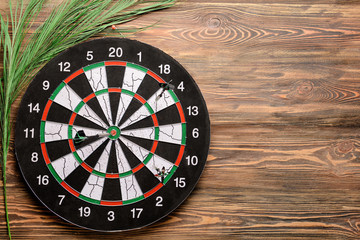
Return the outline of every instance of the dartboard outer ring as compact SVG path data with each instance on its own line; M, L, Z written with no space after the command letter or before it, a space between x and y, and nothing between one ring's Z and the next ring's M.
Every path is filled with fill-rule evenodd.
M54 58L40 70L28 87L21 101L17 118L15 136L15 153L18 164L25 181L35 196L51 211L66 221L83 228L104 232L121 231L141 228L160 220L176 209L189 195L196 185L206 164L210 141L210 122L207 107L199 88L189 73L172 57L155 47L138 41L124 38L101 38L79 44L64 51Z

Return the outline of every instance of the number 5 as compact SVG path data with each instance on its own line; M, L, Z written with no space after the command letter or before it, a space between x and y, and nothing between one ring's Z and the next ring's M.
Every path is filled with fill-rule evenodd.
M86 60L90 61L93 60L93 51L87 51Z

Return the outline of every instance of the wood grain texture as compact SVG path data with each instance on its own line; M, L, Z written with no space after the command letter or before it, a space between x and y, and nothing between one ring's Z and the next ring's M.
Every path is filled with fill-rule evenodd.
M187 69L197 82L207 102L211 120L211 144L207 165L199 183L189 199L177 210L161 221L147 228L123 233L96 233L78 228L64 222L47 210L31 195L24 182L12 153L8 166L8 182L10 217L14 239L208 239L360 239L360 31L360 5L359 1L334 0L330 1L284 0L180 0L174 8L141 17L126 26L143 26L161 19L156 27L136 34L131 37L160 48L175 58ZM6 239L5 222L0 218L0 239ZM39 24L54 5L50 4L39 18ZM0 3L0 10L8 11L6 1ZM14 104L13 114L15 118L19 101Z

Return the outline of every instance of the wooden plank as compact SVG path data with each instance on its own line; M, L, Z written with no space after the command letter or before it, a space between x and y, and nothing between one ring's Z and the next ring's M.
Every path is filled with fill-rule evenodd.
M15 239L115 239L167 238L172 239L359 239L360 203L359 185L360 179L359 104L360 86L359 71L360 53L358 49L360 44L360 4L356 1L315 1L267 0L250 1L188 0L180 1L174 8L141 17L126 26L144 26L162 19L156 27L138 33L131 37L159 47L183 64L195 79L204 94L210 112L212 131L210 152L206 168L198 185L191 196L180 208L155 225L139 230L122 233L96 233L78 228L64 222L46 209L30 194L22 178L12 154L8 164L8 181L10 220ZM5 223L3 217L0 221L0 238L6 238ZM40 17L39 24L50 10L50 5ZM16 115L19 99L14 105L12 118ZM0 8L8 11L5 2L0 2Z

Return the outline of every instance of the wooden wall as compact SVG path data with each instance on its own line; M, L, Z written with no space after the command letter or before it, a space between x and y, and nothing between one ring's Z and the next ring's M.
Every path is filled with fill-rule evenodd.
M185 203L162 221L144 229L121 233L98 233L77 228L60 220L39 203L26 187L12 154L7 168L10 220L14 239L208 239L360 239L360 46L360 1L336 0L179 0L177 5L170 9L141 17L127 26L142 26L161 20L157 26L130 37L160 48L178 60L192 75L198 84L207 102L211 120L211 145L206 167L197 187ZM0 217L0 239L6 239L5 221ZM6 0L0 2L1 11L8 12ZM13 110L15 116L19 102L15 103ZM42 18L49 12L50 7L41 14ZM5 209L0 208L1 215Z

